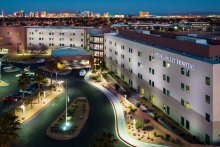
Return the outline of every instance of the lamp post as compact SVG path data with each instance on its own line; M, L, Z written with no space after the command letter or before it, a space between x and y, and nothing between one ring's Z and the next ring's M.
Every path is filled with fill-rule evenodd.
M1 81L1 70L2 62L0 60L0 83Z
M57 85L57 74L58 74L56 70L56 87Z
M22 110L22 119L25 119L25 105L24 104L21 106Z
M69 101L68 91L67 86L67 79L66 82L66 118L65 122L66 120L65 125L68 126L67 117L67 105Z

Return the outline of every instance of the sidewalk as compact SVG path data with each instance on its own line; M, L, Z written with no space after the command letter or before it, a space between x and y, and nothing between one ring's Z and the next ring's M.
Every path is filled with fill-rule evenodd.
M91 71L84 77L85 81L98 89L106 95L111 102L113 106L115 117L116 129L116 133L118 136L120 140L130 146L147 147L151 146L152 147L162 147L162 145L151 144L144 142L142 142L133 138L129 136L127 131L126 130L124 114L123 110L119 101L116 95L113 94L102 86L102 83L97 83L91 80L89 77L91 75Z
M50 95L50 91L51 90L46 91L46 95L49 94L49 96L45 96L47 97L44 99L42 94L40 98L40 103L38 103L38 94L36 97L33 101L32 103L33 108L31 108L31 104L26 105L25 108L25 118L22 119L22 110L20 107L19 111L17 111L16 110L15 115L18 116L18 120L22 123L23 123L30 119L37 113L40 111L46 106L53 100L62 93L63 93L64 89L62 85L59 88L58 86L56 91L52 91L52 95Z

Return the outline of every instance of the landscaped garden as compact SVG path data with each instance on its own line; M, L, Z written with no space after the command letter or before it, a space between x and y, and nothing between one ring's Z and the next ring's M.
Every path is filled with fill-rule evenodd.
M73 138L77 136L81 131L86 123L87 120L89 116L89 103L87 98L83 97L78 97L80 98L77 98L68 106L67 111L64 111L50 126L47 130L47 135L51 138L57 140L64 140Z

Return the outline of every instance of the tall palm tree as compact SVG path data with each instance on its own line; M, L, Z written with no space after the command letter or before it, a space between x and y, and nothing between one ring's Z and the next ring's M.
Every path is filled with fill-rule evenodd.
M25 91L27 84L28 86L31 82L30 78L27 76L25 71L22 71L21 74L20 78L19 76L18 85L18 89L19 87L22 91L22 96L23 106L24 104L25 94L24 90ZM32 108L32 103L31 106Z
M17 115L16 117L15 115L11 113L7 113L0 117L0 146L3 147L8 147L12 144L10 143L18 143L19 136L17 131L20 129L20 123L17 119Z
M45 76L43 72L41 72L43 71L38 69L35 73L34 78L34 79L37 83L38 85L38 104L40 101L39 102L41 90L40 86L44 81L45 80Z
M115 137L114 139L114 134L112 132L108 132L105 130L103 131L99 134L99 135L95 137L95 144L92 145L92 147L114 147L115 145L116 143L117 145L118 141Z
M47 63L47 67L51 74L51 85L50 85L52 89L52 80L53 72L57 70L57 64L52 60L51 60Z

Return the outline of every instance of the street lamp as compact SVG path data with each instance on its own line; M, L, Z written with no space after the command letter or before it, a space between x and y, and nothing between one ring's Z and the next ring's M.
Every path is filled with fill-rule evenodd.
M67 87L67 81L66 79L66 126L70 125L69 124L67 121L67 105L69 101L68 91L67 90L68 90Z
M58 72L56 70L56 87L57 85L57 76Z
M1 81L1 70L2 62L0 60L0 83Z
M125 93L124 98L127 99L127 95Z
M21 107L22 109L22 119L26 118L25 117L25 105L23 103Z

